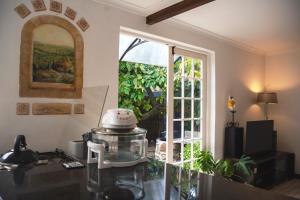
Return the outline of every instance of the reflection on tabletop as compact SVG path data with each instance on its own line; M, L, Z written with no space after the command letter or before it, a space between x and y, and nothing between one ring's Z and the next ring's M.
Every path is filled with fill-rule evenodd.
M98 169L96 164L87 164L85 168L75 169L68 170L62 167L60 159L55 158L49 160L49 164L41 166L27 165L10 171L4 170L0 170L0 195L3 200L70 200L91 200L114 199L130 200L133 199L158 200L194 200L198 199L205 200L250 200L254 199L275 200L293 200L293 198L287 197L273 193L247 185L228 180L222 177L203 174L192 170L186 170L180 167L164 163L156 160L150 159L146 162L130 167Z

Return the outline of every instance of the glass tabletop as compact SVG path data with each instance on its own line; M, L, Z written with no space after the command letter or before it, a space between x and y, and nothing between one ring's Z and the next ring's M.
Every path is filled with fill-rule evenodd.
M83 200L114 199L119 199L123 200L130 199L163 200L190 200L194 199L209 200L246 200L250 199L279 200L292 200L293 198L288 197L241 183L239 183L217 176L206 175L192 170L186 170L180 167L168 164L155 160L151 159L147 162L130 167L101 169L97 169L97 164L88 164L85 168L68 170L62 167L58 159L54 159L49 161L48 165L37 166L31 165L20 167L12 171L0 171L0 199L7 200L33 200L37 199L48 200L58 200L62 199Z

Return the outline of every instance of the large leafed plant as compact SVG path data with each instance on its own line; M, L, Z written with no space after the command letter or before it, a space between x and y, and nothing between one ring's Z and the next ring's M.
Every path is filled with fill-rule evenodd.
M155 115L159 115L165 113L165 103L167 84L167 68L162 66L152 65L123 61L119 61L119 107L124 108L132 109L139 120L145 120ZM178 57L174 63L174 96L181 96L182 68L182 58ZM185 76L191 76L192 58L186 58L184 62L185 68ZM191 82L186 77L185 86L185 96L191 96ZM200 85L195 84L195 92L200 91ZM181 110L177 100L174 107L176 112L177 108ZM199 71L195 71L195 77L199 78L201 76ZM196 105L195 110L200 109L200 105ZM195 66L200 66L200 63L195 63ZM186 108L187 113L191 108Z
M119 61L119 107L124 108L132 109L136 115L139 120L147 119L152 116L157 114L161 114L165 109L165 105L164 105L166 93L166 79L167 73L165 67L123 61Z

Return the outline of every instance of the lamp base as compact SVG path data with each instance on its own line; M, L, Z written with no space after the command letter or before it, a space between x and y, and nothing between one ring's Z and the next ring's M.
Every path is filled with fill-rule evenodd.
M268 113L268 103L265 103L264 107L265 113L265 120L269 120Z
M234 110L229 111L231 112L232 116L232 121L227 123L226 126L229 127L238 127L239 125L239 123L237 122L235 122L235 116L233 115L237 112Z

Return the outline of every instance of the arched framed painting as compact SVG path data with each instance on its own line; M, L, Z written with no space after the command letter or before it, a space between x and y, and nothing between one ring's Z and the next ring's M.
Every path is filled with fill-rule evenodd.
M56 16L42 15L33 18L26 22L22 30L21 45L20 72L20 97L37 97L60 98L81 98L82 94L83 76L83 40L81 34L73 24L62 18Z

